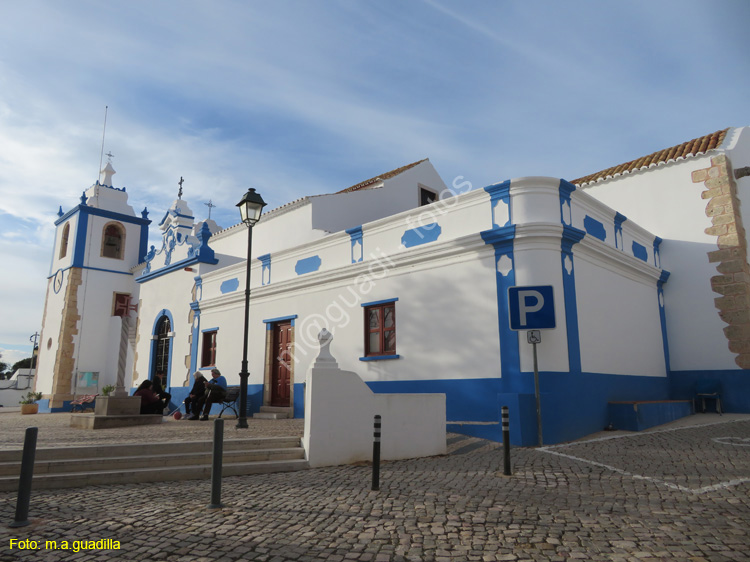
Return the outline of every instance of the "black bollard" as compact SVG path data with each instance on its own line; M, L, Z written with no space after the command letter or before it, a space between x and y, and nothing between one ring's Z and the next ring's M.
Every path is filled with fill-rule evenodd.
M30 427L26 429L19 482L15 519L8 527L21 527L29 525L28 516L35 458L35 453L38 431L38 427Z
M380 455L381 425L381 415L374 415L374 430L373 453L372 489L374 491L379 491Z
M501 411L504 455L504 475L511 475L510 445L509 422L509 410L507 406L502 406Z
M218 509L224 507L221 503L221 487L222 471L223 449L223 428L224 420L220 418L216 418L214 426L213 453L211 476L211 502L208 507L210 509Z

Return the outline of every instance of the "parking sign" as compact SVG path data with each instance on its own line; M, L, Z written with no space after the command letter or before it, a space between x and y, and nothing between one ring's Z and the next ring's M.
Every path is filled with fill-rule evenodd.
M510 326L511 330L550 329L555 327L555 319L553 286L541 286L511 287L508 291L510 319Z

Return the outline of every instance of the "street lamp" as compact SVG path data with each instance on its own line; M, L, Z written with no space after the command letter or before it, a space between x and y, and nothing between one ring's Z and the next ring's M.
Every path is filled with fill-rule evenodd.
M240 374L240 413L236 428L248 428L247 419L247 395L249 374L248 369L249 310L251 266L252 236L253 227L259 220L263 208L266 204L254 188L250 188L236 206L239 207L242 220L248 227L248 237L246 271L244 322L243 354L242 367Z

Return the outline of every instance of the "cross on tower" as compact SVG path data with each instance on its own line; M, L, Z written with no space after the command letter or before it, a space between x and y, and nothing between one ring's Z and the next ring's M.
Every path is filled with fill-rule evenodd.
M178 183L179 187L178 195L178 199L181 199L181 197L183 193L182 187L184 180L182 176L181 177Z
M213 204L211 198L208 203L203 203L208 207L209 207L208 219L210 220L211 216L211 209L217 206Z
M111 159L115 156L110 152L112 151L110 151L105 154L108 158L108 162L111 163Z

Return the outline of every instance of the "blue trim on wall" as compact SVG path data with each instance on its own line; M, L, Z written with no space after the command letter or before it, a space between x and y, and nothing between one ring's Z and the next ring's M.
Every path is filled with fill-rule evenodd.
M623 230L622 225L627 219L627 217L618 212L616 212L614 220L615 243L615 247L623 251L624 251L622 240L622 232Z
M237 290L239 286L239 278L233 278L225 281L221 283L220 288L220 292L223 294L231 293Z
M587 235L584 231L568 225L564 225L561 243L561 260L567 336L569 365L569 370L573 373L581 371L580 341L578 321L575 276L575 267L573 257L572 247ZM570 273L566 266L566 260L570 260Z
M98 216L132 224L147 226L152 222L146 218L141 218L116 212L91 207L85 204L80 204L70 210L58 218L54 223L56 226L65 221L75 213L80 212L83 214Z
M364 303L361 303L361 307L365 307L372 306L389 303L391 302L395 302L399 300L399 298L389 298L391 299L386 299Z
M79 206L75 208L77 209L81 208L81 211L78 218L76 231L74 248L73 249L72 266L82 268L84 264L88 226L88 214Z
M654 261L654 267L661 267L660 256L660 246L663 241L660 237L656 236L653 243Z
M359 358L360 361L370 361L389 360L400 359L400 355L397 354L395 355L369 356Z
M510 180L506 180L500 183L494 184L484 187L484 190L490 195L491 211L491 216L493 228L498 228L508 226L512 224L512 216L511 201L509 192L511 184ZM504 202L508 209L508 219L505 224L501 225L495 222L495 209L500 201Z
M495 267L493 268L495 273L499 339L501 383L503 388L522 385L523 381L519 379L520 371L520 358L518 332L511 330L509 325L510 309L508 299L508 289L516 284L514 254L515 225L511 225L481 232L480 234L485 243L493 245L495 253L494 257ZM505 276L497 270L497 263L502 258L509 259L512 266Z
M273 324L286 321L291 320L291 326L294 327L296 318L299 316L295 314L296 315L291 315L273 318L262 320L262 322L266 324L266 330L268 331L273 329Z
M138 283L142 283L183 268L197 263L203 263L214 264L218 263L218 258L210 261L202 260L200 256L189 257L150 273L143 275L143 274L134 280Z
M194 373L198 368L198 354L200 327L200 317L201 313L200 309L199 302L195 301L190 303L190 307L194 314L193 326L191 328L192 332L190 356L190 373Z
M304 418L304 408L305 386L305 382L301 383L294 383L293 406L293 415L295 419ZM261 401L262 404L262 398Z
M657 303L659 307L660 320L666 371L668 375L671 371L666 318L665 304L664 299L663 284L666 282L670 275L668 271L663 270L659 279L657 282Z
M586 233L602 241L606 241L606 230L603 223L593 218L588 215L586 215L583 221L583 225Z
M87 270L100 271L110 273L125 275L133 275L130 271L119 271L100 268L89 267L85 266L81 266L77 268L80 269ZM68 266L55 271L55 275L60 270L64 272L76 266ZM54 277L54 274L47 276L47 279Z
M264 286L271 283L271 254L269 253L256 258L261 262L261 282L263 287ZM266 272L268 273L266 281Z
M211 327L213 328L201 329L201 333L216 331L219 331L220 328L218 327Z
M363 234L362 225L346 230L346 233L350 235L351 249L351 263L358 263L363 261L364 250L363 245ZM357 256L355 253L355 247L359 245L359 251Z
M156 316L152 328L151 337L155 336L159 320L164 316L167 316L170 322L170 331L174 332L174 321L171 312L167 309L162 309ZM164 387L171 386L171 368L173 364L172 359L174 347L174 337L170 337L170 343L166 383L165 381ZM147 376L148 380L153 380L154 371L153 368L153 364L156 352L156 348L157 340L151 339L151 350L149 360L149 368Z
M646 247L642 245L635 241L632 241L632 252L635 257L640 259L645 262L649 261L648 260L648 256Z
M436 221L430 224L409 229L404 232L401 238L401 243L405 248L409 248L436 241L442 232L440 225Z
M572 192L576 190L576 186L573 184L563 179L560 179L559 189L560 205L560 219L562 224L570 225L572 222L572 213L571 196ZM566 223L564 208L566 204L571 212L571 221Z
M309 273L318 271L320 269L322 262L321 258L317 255L309 257L298 260L295 266L295 271L298 276Z

